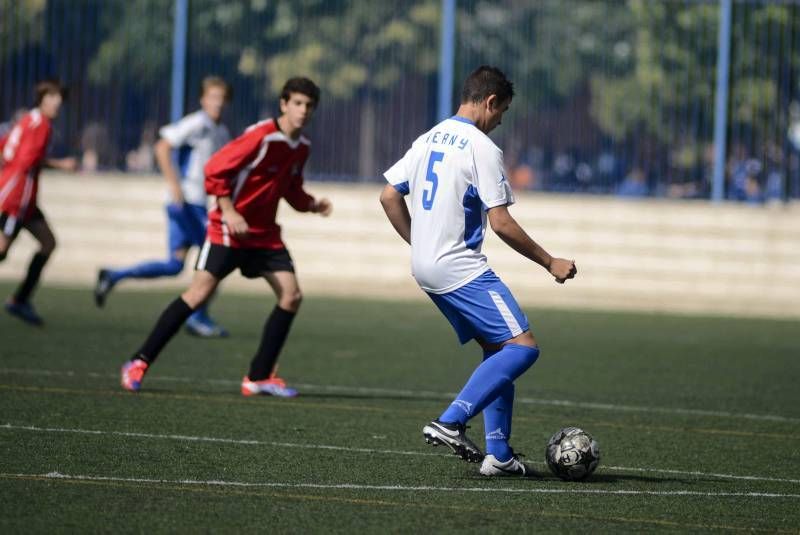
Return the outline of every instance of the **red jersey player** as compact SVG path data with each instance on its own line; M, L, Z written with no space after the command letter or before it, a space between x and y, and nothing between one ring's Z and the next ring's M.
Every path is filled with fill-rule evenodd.
M241 386L241 393L246 396L263 394L285 397L293 397L298 393L273 374L279 354L301 302L301 295L292 260L281 238L280 229L275 220L279 200L284 197L296 211L329 215L332 209L330 201L324 198L317 200L305 191L303 185L303 169L309 154L310 142L300 133L310 120L319 100L319 88L308 78L292 78L285 83L280 98L281 117L256 123L212 156L205 166L206 191L216 199L209 213L207 238L198 257L195 274L190 287L164 310L145 342L122 367L121 384L127 391L139 391L145 373L186 319L211 296L220 282L237 268L246 278L264 278L276 293L277 303L264 326L261 341Z
M30 298L39 280L42 271L56 245L52 230L37 203L38 181L41 167L47 166L69 171L74 171L77 165L75 158L46 159L46 151L51 132L51 121L57 117L66 92L57 81L49 80L36 84L36 107L26 114L17 122L3 142L2 153L3 166L0 172L0 263L4 260L12 243L22 229L29 231L41 246L32 258L25 278L13 296L6 302L5 307L8 312L31 324L42 325L43 321L30 303Z

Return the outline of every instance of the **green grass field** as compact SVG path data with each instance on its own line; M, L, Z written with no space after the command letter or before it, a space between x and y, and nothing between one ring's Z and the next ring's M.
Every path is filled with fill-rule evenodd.
M800 330L795 322L527 309L543 353L539 361L517 384L513 445L544 471L543 449L549 435L566 425L580 425L595 435L604 451L601 466L589 482L567 483L549 476L533 480L481 478L476 468L423 443L420 427L439 414L479 360L477 347L459 347L449 326L431 303L396 303L307 298L284 352L280 373L303 393L295 400L241 398L238 385L257 342L263 319L274 303L272 297L220 295L213 312L235 335L229 340L202 341L179 334L150 372L140 395L125 393L118 386L118 368L143 339L155 318L174 293L115 292L103 312L94 308L88 290L41 289L37 305L49 324L41 331L0 313L0 532L7 533L58 531L149 532L258 530L276 532L360 532L689 531L797 531L800 524ZM471 435L481 438L482 420L475 419ZM7 295L12 286L0 283L0 294Z

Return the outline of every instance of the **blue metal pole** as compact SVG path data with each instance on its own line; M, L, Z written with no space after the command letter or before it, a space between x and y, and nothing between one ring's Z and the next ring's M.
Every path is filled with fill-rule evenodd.
M442 14L440 56L438 79L437 120L442 121L453 114L453 104L452 100L455 54L455 31L456 17L455 10L456 0L442 0Z
M175 0L175 10L173 44L172 73L170 116L172 123L182 118L184 114L185 81L186 67L187 36L188 20L188 0Z
M714 138L714 164L711 200L716 203L720 202L724 199L725 189L725 169L727 150L727 138L730 62L732 11L732 0L720 0L720 17L718 33L718 48Z

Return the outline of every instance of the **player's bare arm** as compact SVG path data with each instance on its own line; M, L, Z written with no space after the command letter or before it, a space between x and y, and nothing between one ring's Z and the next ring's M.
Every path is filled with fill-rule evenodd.
M243 236L248 233L249 227L244 217L235 210L233 203L230 197L224 196L217 197L217 202L222 212L224 222L227 226L233 236Z
M184 200L179 178L178 173L172 161L171 152L173 148L166 139L162 138L155 144L155 155L159 168L167 183L173 202L178 205L182 205Z
M56 169L67 172L75 172L78 168L78 160L74 157L67 157L63 158L48 158L43 162L45 167Z
M537 263L546 269L555 277L556 281L562 284L568 279L574 278L577 272L574 260L553 257L543 248L534 241L520 226L508 211L506 205L491 208L488 212L489 222L494 232L507 244L519 253Z
M385 212L389 220L396 231L406 242L410 244L411 219L404 197L391 185L385 185L380 197L380 201Z

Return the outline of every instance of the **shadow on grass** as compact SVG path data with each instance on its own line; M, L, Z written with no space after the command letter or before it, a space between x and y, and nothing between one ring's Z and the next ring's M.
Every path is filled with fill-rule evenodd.
M464 480L473 481L501 481L505 483L514 482L518 484L531 484L539 482L556 483L562 484L564 490L581 490L588 489L595 485L611 485L628 483L665 484L679 484L697 483L698 479L688 478L662 477L654 477L641 475L625 474L596 473L581 481L568 481L562 480L548 471L536 469L532 477L524 478L494 477L490 478L474 473L465 474Z

